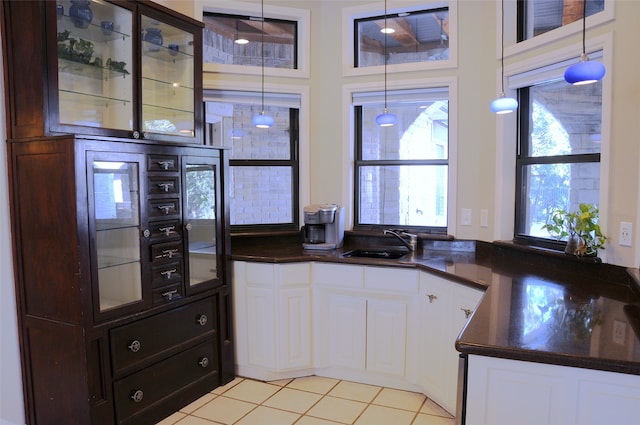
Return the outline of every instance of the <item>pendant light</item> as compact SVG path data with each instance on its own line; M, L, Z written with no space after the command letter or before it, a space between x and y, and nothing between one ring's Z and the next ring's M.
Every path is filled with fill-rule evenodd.
M505 114L510 113L516 110L518 106L518 103L516 99L510 97L506 97L504 91L504 0L502 0L501 5L501 91L500 96L491 102L490 106L490 110L496 114Z
M384 28L381 29L381 31L384 35L384 108L383 113L378 115L376 118L376 124L382 127L392 126L396 123L397 119L395 115L388 112L387 107L387 40L388 34L393 33L387 26L387 4L386 0L385 0L384 9L385 7L384 22Z
M252 125L258 128L270 128L274 123L274 117L265 114L265 109L264 96L265 92L264 87L265 74L264 55L264 0L262 0L261 5L261 62L261 112L253 117L252 121Z
M567 82L574 85L584 85L594 83L602 79L605 74L606 70L605 66L601 63L597 61L590 61L585 49L586 25L586 0L583 0L583 11L582 44L582 52L578 63L570 66L565 70L564 77Z

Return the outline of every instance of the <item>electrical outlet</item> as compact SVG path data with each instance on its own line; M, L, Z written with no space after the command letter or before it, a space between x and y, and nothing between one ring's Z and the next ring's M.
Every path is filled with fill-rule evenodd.
M628 222L620 222L619 245L621 246L625 246L632 247L632 223Z
M461 225L471 226L472 222L472 209L462 208L461 211Z

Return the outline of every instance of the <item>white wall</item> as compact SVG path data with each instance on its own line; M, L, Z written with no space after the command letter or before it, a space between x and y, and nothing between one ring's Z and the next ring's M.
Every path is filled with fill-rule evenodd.
M3 144L0 154L0 203L2 210L0 217L0 355L0 416L0 424L25 424L23 396L17 327L17 320L13 274L11 237L8 204L9 206L6 148ZM0 140L6 140L6 133L4 89L4 76L0 81ZM0 43L0 54L2 48Z

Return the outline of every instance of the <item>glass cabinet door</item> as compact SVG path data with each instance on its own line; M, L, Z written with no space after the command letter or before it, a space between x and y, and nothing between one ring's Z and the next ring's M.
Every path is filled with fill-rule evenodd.
M189 281L187 287L191 288L204 282L212 282L219 277L218 249L219 231L217 219L218 211L218 199L217 186L218 182L216 164L209 158L186 157L184 165L185 169L184 214L185 225L187 230Z
M141 256L140 186L139 175L140 162L134 161L103 160L95 156L89 160L90 206L95 240L93 248L97 272L97 294L100 313L133 304L143 300Z
M134 122L133 50L132 32L133 24L133 14L131 10L99 0L57 0L57 7L58 109L58 124L131 131Z
M195 134L194 39L194 34L146 15L141 15L141 24L142 43L141 50L142 122L144 137L153 139L155 134L193 138Z

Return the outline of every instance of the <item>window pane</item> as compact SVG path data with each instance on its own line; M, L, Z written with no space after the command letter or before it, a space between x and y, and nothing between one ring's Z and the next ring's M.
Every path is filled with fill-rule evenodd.
M383 65L386 51L387 55L387 64L395 64L445 60L449 58L449 19L448 8L433 9L433 10L388 14L386 20L386 27L395 30L387 34L380 32L385 26L385 15L369 18L355 20L355 35L356 39L355 66L360 67Z
M599 153L601 145L602 83L578 86L569 85L563 80L534 86L530 88L530 97L532 106L531 125L531 135L529 155L534 157L592 153Z
M262 66L264 55L264 66L278 68L297 69L297 22L265 18L263 23L260 18L245 17L210 13L205 12L203 18L205 25L203 40L204 63L231 64L249 66Z
M583 15L583 0L525 0L523 9L525 16L519 22L525 21L526 31L520 32L525 34L524 39L529 39L533 37L578 20L582 19ZM590 16L604 10L604 0L586 0L586 16Z
M231 166L230 171L230 207L231 225L262 224L285 224L293 222L292 211L293 202L292 197L292 172L291 167Z
M588 203L597 205L599 201L600 179L600 162L595 163L549 164L536 164L525 167L524 174L527 191L525 216L526 215L524 234L546 238L550 237L549 233L542 228L554 209L560 208L570 211L577 211L579 203Z
M389 127L381 127L376 125L375 120L376 116L384 111L384 104L363 106L362 147L362 160L409 160L448 159L448 100L443 100L420 103L388 103L388 110L397 116L398 120L396 125Z
M261 106L239 105L235 104L232 117L225 117L223 121L225 133L231 138L231 148L230 160L248 159L281 160L289 160L291 155L290 141L289 108L269 106L265 106L265 114L274 117L274 125L268 129L263 129L252 126L251 121L253 117L261 112Z
M447 196L447 173L448 166L440 165L421 165L417 166L364 166L359 168L359 196L360 202L357 221L361 224L381 224L393 226L433 226L442 227L446 226Z

